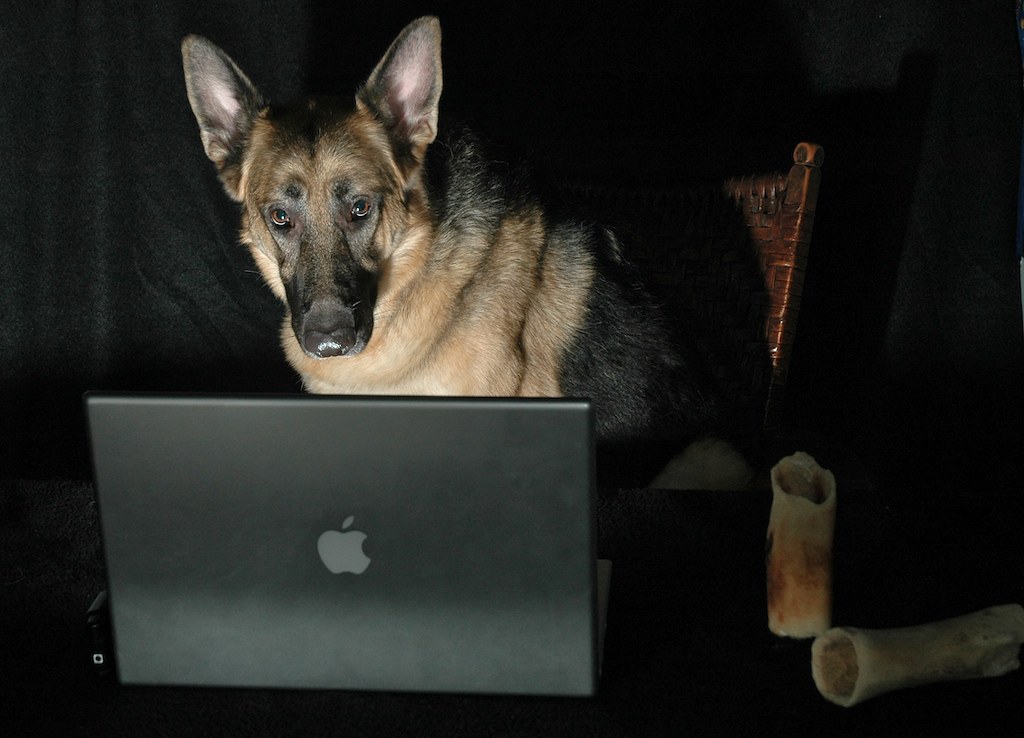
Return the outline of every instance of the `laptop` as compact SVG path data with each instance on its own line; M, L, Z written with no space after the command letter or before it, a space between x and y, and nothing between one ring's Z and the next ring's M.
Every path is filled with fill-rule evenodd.
M596 563L593 419L588 401L568 399L408 398L291 395L285 396L157 395L90 393L85 398L107 574L114 657L120 682L130 684L566 695L593 695L597 689L606 589L598 596L598 578L607 583L608 563Z

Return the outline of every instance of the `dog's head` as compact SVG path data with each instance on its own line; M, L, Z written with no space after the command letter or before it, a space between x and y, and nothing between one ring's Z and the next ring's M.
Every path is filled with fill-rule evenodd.
M227 192L243 206L242 240L248 244L268 284L287 305L295 337L308 357L321 358L356 355L368 345L374 328L374 310L380 291L387 288L405 244L415 240L413 231L429 222L420 172L427 148L435 140L441 87L440 28L436 18L417 19L402 31L352 100L313 97L284 107L268 104L240 68L224 52L202 37L188 36L182 44L185 81L205 151L216 166Z

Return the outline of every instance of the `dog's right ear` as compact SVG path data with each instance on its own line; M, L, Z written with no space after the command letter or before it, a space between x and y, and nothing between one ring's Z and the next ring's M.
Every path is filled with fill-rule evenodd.
M185 80L189 101L199 125L201 138L206 154L215 164L225 187L231 197L240 201L241 153L254 121L265 107L265 102L253 84L228 55L205 38L191 34L183 40L181 47Z

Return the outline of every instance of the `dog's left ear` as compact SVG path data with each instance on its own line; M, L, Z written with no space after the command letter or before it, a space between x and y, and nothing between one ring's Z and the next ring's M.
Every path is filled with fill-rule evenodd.
M399 157L410 155L417 163L421 161L426 149L434 140L437 134L439 102L442 88L441 53L441 30L438 18L427 16L412 22L398 36L357 94L357 102L369 108L391 132Z

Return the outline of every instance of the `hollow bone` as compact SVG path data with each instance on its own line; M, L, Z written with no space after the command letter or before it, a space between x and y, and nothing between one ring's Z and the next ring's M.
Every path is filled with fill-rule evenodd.
M803 452L798 452L781 460L770 470L773 495L766 540L766 567L768 627L776 635L798 638L811 638L824 632L831 626L832 594L832 550L836 505L836 482L833 474L817 464L813 457Z
M848 707L885 692L941 681L1000 676L1019 667L1019 651L1024 638L1024 609L1018 603L993 607L947 620L910 627L886 630L832 628L812 643L812 674L819 692L827 699L839 705Z

